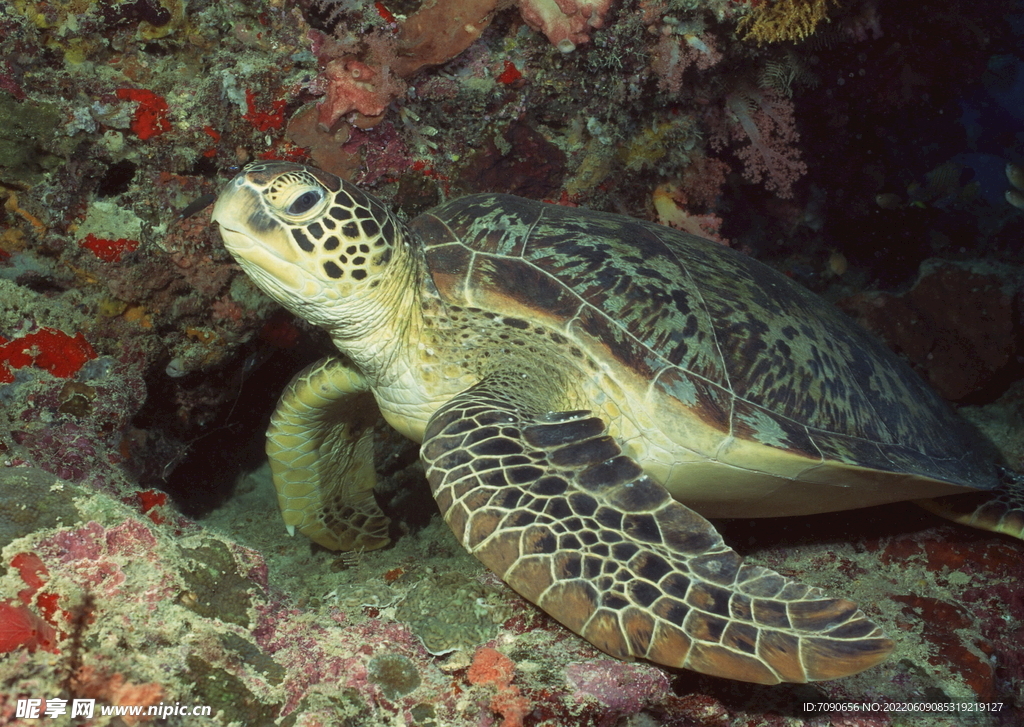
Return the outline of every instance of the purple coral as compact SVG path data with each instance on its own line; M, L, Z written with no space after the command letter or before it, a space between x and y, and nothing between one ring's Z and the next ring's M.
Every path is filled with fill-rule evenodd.
M574 690L577 702L590 698L596 700L609 709L608 716L613 724L621 717L635 714L649 705L662 702L671 692L669 679L664 672L651 666L609 661L572 662L566 669L566 677L569 684Z
M93 433L76 424L68 422L56 427L40 431L21 433L19 443L25 445L42 468L63 479L78 482L82 481L91 470L97 456L95 437Z

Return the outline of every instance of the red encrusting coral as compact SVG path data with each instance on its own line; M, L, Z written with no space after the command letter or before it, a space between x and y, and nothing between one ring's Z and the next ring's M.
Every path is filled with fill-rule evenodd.
M8 653L22 648L32 651L40 649L57 653L56 643L57 638L55 629L49 624L25 606L8 602L0 602L0 653Z
M274 129L282 128L285 121L284 111L287 101L282 99L271 102L271 111L261 111L257 108L255 100L256 95L253 91L246 89L246 95L247 113L242 117L248 121L258 130L264 132ZM209 134L219 141L219 135Z
M156 490L149 489L135 493L142 513L147 515L154 524L162 524L166 522L166 518L160 511L155 509L165 506L168 498L166 493Z
M170 130L171 126L166 117L169 108L165 99L151 91L144 89L121 88L116 90L117 97L123 100L130 100L139 103L130 126L132 130L142 141Z
M373 4L378 14L388 25L397 24L397 19L383 3L378 1Z
M514 675L514 665L511 659L491 647L481 647L476 653L467 673L467 680L474 685L484 685L494 687L498 693L490 699L489 705L492 710L503 716L502 727L521 727L523 718L529 712L529 702L520 692L519 688L511 683Z
M497 76L496 80L501 83L507 85L513 83L522 78L522 72L510 61L506 61L502 72Z
M37 555L23 552L14 556L11 561L11 566L19 571L19 576L29 588L19 591L18 596L26 605L31 603L32 596L45 585L48 571L45 565Z
M221 139L221 134L211 126L207 125L203 127L203 132L212 138L218 145ZM207 149L203 153L203 157L214 157L217 153L217 147L212 147Z
M19 590L17 596L25 607L34 604L42 614L48 629L43 629L34 637L45 650L57 651L53 646L56 641L56 634L52 627L59 625L58 614L67 619L68 613L60 609L58 604L59 594L41 591L49 579L49 571L37 554L29 552L23 552L15 555L11 560L11 567L17 570L19 576L26 585L26 588ZM39 619L34 613L25 609L31 618L23 614L17 616L22 632L29 626L36 628L34 619ZM6 637L13 638L14 631L9 631Z
M45 370L57 377L68 378L79 370L88 361L97 357L92 347L81 333L71 336L59 330L50 328L41 328L40 330L10 341L0 338L0 383L10 383L14 381L13 369L19 369L32 365Z
M138 248L140 243L135 240L124 238L112 239L100 238L89 232L83 239L79 241L79 245L93 253L96 257L106 262L120 262L124 253L134 251Z

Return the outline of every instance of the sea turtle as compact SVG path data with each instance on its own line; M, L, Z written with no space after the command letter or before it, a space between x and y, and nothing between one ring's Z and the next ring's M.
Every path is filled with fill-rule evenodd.
M418 442L435 501L461 544L526 598L607 653L757 683L820 681L855 673L883 661L894 645L856 605L740 559L704 517L754 517L817 513L996 487L994 476L942 402L896 357L834 309L772 269L717 243L635 219L496 194L477 194L446 202L404 225L382 202L325 171L292 163L260 162L246 168L221 192L213 214L229 251L258 286L289 310L327 331L340 352L300 372L285 390L268 430L267 449L285 523L330 549L373 549L387 544L389 521L373 498L372 427L378 412L399 432Z

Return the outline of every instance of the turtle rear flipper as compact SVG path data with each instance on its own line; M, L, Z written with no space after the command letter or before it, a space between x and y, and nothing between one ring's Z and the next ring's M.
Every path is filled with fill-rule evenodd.
M268 426L266 449L283 519L291 532L295 528L324 547L334 550L373 550L388 544L390 519L384 515L373 496L376 474L373 464L373 427L378 409L362 375L343 358L325 358L300 371L285 389Z
M884 660L894 645L852 602L827 597L820 591L762 567L745 564L704 518L676 502L607 436L605 422L586 411L543 413L539 407L523 404L532 378L521 373L492 376L449 401L430 419L421 453L433 491L446 520L462 544L519 593L608 654L623 659L644 658L657 663L755 683L802 682L836 678L859 672Z
M1003 470L1000 475L1000 484L996 489L927 499L915 500L917 504L935 514L958 523L984 530L1001 533L1024 540L1024 475L1007 470Z

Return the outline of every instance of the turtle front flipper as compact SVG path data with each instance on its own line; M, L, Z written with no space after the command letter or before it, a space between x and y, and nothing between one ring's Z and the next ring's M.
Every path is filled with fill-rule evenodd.
M284 390L268 428L266 449L283 519L290 530L295 528L324 547L334 550L372 550L388 545L390 519L381 511L372 493L376 478L373 462L373 428L378 410L362 375L342 358L326 358L300 371Z
M585 411L547 413L523 404L530 379L518 374L492 376L452 399L431 417L421 453L434 495L445 518L463 545L523 596L605 652L621 659L640 657L661 664L729 678L765 684L832 679L856 673L883 661L894 645L851 601L829 598L820 591L762 567L745 564L707 520L670 498L606 433L605 422Z

